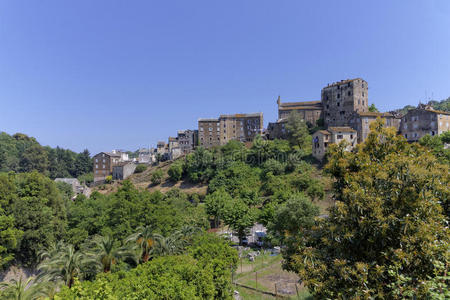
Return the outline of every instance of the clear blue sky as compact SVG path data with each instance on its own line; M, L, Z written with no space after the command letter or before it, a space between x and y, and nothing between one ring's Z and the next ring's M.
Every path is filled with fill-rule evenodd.
M1 0L0 5L0 131L11 133L22 132L35 137L44 145L59 146L79 151L87 147L92 153L115 148L135 149L141 146L155 145L158 140L165 140L179 129L196 128L198 117L215 117L222 113L264 112L265 124L276 119L276 98L280 94L283 100L320 100L320 89L328 83L348 78L361 77L369 82L369 100L382 110L388 110L423 101L428 97L442 99L450 96L450 0L359 1L233 0L221 1L203 0L140 1L44 0L39 1Z

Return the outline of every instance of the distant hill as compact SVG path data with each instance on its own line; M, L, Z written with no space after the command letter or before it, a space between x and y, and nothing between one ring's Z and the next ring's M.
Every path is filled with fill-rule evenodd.
M446 112L450 112L450 96L449 98L439 101L435 100L431 100L426 104L431 106L436 110L444 111ZM416 106L408 105L400 109L394 110L396 112L403 115L407 113L409 109L410 110L416 108Z
M10 135L4 132L0 132L0 172L7 172L11 171L18 172L30 172L35 170L46 175L53 179L59 177L77 177L92 171L92 161L88 150L78 153L58 147L54 148L47 146L43 146L34 138L21 133Z

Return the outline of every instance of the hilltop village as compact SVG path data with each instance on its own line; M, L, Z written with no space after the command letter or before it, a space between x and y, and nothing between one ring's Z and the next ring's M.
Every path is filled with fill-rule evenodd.
M247 113L227 115L221 115L217 118L203 118L198 120L198 129L179 130L176 137L169 137L167 143L163 141L158 142L156 148L149 148L139 149L137 158L131 160L125 151L115 150L108 152L100 152L93 157L94 184L103 183L108 176L121 181L134 173L137 164L148 164L164 160L173 160L189 153L199 146L209 148L227 144L231 140L237 140L246 143L251 143L258 134L267 139L287 139L286 124L290 115L294 112L310 127L316 126L320 128L312 134L312 154L317 160L322 160L330 144L336 144L345 140L347 144L347 150L351 150L356 144L364 142L370 132L370 124L378 118L382 118L387 127L393 127L410 142L415 142L427 134L434 136L450 130L450 113L444 111L434 110L431 106L420 104L403 115L393 112L369 111L368 83L360 78L343 80L327 85L321 91L321 99L316 101L292 102L282 102L281 96L277 98L278 118L275 122L270 122L265 129L263 125L263 113Z

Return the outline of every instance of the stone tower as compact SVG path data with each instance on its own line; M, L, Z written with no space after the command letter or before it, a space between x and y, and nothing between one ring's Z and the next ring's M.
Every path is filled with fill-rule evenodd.
M323 107L323 116L326 127L331 126L348 126L350 117L356 112L368 112L368 85L366 81L360 78L345 80L328 85L321 90L321 100Z

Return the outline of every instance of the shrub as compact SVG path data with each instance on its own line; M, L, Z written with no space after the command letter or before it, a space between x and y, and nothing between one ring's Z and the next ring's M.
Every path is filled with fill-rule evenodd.
M147 165L143 164L139 164L136 168L134 172L135 173L141 173L145 171L147 169Z
M168 171L168 174L171 181L175 182L179 181L182 177L183 169L182 165L179 163L175 163L173 164L172 164Z
M157 170L152 174L151 179L152 184L157 185L161 183L162 181L163 174L162 170Z
M109 184L112 183L112 179L113 180L111 175L107 176L105 179L105 183Z

